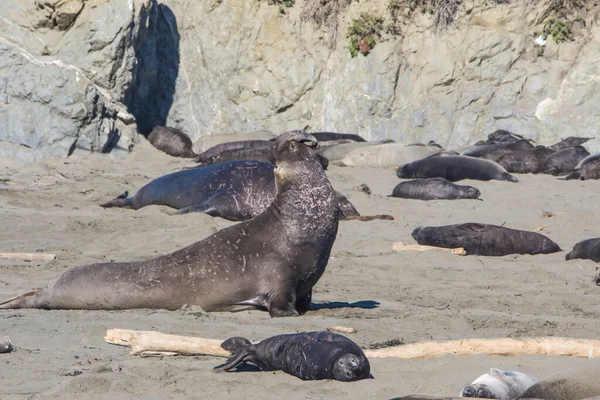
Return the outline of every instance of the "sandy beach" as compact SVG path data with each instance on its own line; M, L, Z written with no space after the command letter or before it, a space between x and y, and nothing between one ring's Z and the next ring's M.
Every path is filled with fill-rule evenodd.
M399 181L393 169L331 167L327 173L335 189L346 195L363 215L392 214L395 221L342 221L326 272L314 288L312 311L298 318L270 318L267 312L205 313L200 310L64 311L0 310L0 337L9 336L16 350L0 356L0 399L160 399L175 398L198 399L385 399L413 393L456 396L462 387L493 367L524 372L542 379L582 368L600 370L600 360L542 356L505 357L491 356L448 356L425 360L371 359L371 372L375 379L349 383L331 381L305 382L282 372L242 372L214 374L211 369L222 361L213 357L163 357L143 358L129 355L129 349L104 343L106 329L125 328L218 339L241 335L255 342L277 334L320 330L339 325L356 327L357 333L347 335L361 346L397 339L407 343L443 339L552 336L597 339L600 328L600 288L593 283L595 263L588 260L564 261L564 255L580 240L599 236L600 181L562 181L548 175L517 175L520 183L462 181L481 190L483 201L467 200L441 201L407 200L387 197ZM202 214L173 215L169 207L151 206L136 211L129 209L103 209L97 205L128 190L131 194L154 178L193 165L193 161L168 157L143 141L132 154L122 158L98 154L24 164L14 160L0 159L0 252L44 252L58 255L52 262L0 260L0 300L43 286L70 267L98 262L143 260L179 249L234 223ZM550 255L490 257L456 256L438 251L393 253L392 244L398 241L414 243L410 233L418 226L444 225L463 222L480 222L527 230L545 227L543 233L559 244L564 251ZM357 189L364 182L373 190L371 196ZM551 218L543 215L544 210L556 213Z

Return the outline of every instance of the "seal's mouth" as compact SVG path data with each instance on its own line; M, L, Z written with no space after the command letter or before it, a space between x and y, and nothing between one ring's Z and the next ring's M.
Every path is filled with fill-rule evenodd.
M299 139L297 142L305 145L310 148L314 149L318 148L319 144L317 143L319 142L314 139L310 139L306 138L308 139Z

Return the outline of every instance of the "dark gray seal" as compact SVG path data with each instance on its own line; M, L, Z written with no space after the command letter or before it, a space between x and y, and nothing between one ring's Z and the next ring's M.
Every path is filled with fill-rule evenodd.
M262 150L272 146L272 141L264 140L245 140L243 141L237 141L218 144L210 148L198 155L195 161L199 163L205 163L218 157L221 153L226 152L248 149L257 150ZM217 163L213 161L209 163L211 164Z
M578 164L590 154L583 146L576 146L574 147L569 147L561 149L550 155L545 159L541 166L540 173L550 174L556 176L572 172Z
M100 205L105 208L114 207L123 207L137 209L150 205L165 205L180 210L180 213L200 212L234 221L240 221L250 219L265 211L275 198L276 190L274 171L275 165L269 162L252 160L240 160L180 171L162 176L146 184L132 197L127 197L127 193ZM337 199L340 210L340 218L345 219L351 216L360 216L358 212L346 197L337 192Z
M489 373L478 377L471 385L464 387L460 394L460 397L471 398L479 398L503 400L512 400L523 394L526 390L537 382L537 379L529 375L516 371L507 371L495 368L491 368Z
M600 153L596 153L585 158L575 167L574 171L567 175L565 179L569 180L576 179L583 180L596 179L600 179Z
M192 142L188 135L176 128L160 126L155 126L147 136L147 138L152 145L159 150L176 157L192 158L197 156L192 149Z
M419 244L447 248L464 248L468 255L501 256L512 254L547 254L561 251L560 247L554 242L545 236L538 233L511 229L493 225L477 223L466 223L435 227L419 227L412 232L412 236Z
M320 142L324 141L343 140L351 140L357 142L365 142L366 140L360 136L355 134L342 133L328 132L312 132L311 134Z
M547 147L555 151L559 151L567 148L580 146L585 143L592 139L593 138L573 137L568 137L553 145Z
M417 179L399 183L393 190L392 197L427 200L450 199L477 199L480 195L480 191L472 186L465 186L457 185L444 178L431 178L427 179Z
M226 228L205 239L172 253L144 261L104 263L75 267L64 272L44 290L35 290L0 303L0 309L23 308L64 309L121 309L152 308L174 310L186 305L197 305L208 311L236 311L252 309L267 310L272 317L295 316L308 310L311 302L312 289L324 272L337 233L339 213L334 190L317 160L315 149L318 143L314 137L301 131L292 131L278 137L272 149L272 161L276 164L275 173L277 193L276 199L263 213L252 219Z
M497 142L485 143L480 145L476 145L462 152L461 155L488 159L495 161L504 155L519 151L530 150L534 148L534 145L525 140L518 140L513 142Z
M565 257L566 260L579 259L588 259L592 260L596 262L600 262L600 238L593 238L585 240L576 243L572 250Z
M328 332L309 332L274 336L254 345L245 338L235 337L227 340L220 346L232 353L227 362L214 368L217 371L226 371L246 362L254 364L264 371L273 371L280 370L304 380L312 380L333 379L347 382L370 378L370 363L361 348L351 340L344 336Z
M415 161L400 167L397 171L397 176L401 178L432 178L441 177L451 181L456 181L464 179L470 179L487 181L490 180L504 180L512 182L518 182L517 178L511 175L500 165L490 160L483 159L466 156L443 156L433 155L421 160Z
M500 165L505 168L508 173L531 173L536 174L541 171L541 166L548 156L549 156L555 152L543 146L538 146L531 149L512 152L501 156L495 161Z
M489 142L515 142L521 140L525 140L525 138L521 135L516 134L507 130L499 129L494 132L489 134L487 138Z

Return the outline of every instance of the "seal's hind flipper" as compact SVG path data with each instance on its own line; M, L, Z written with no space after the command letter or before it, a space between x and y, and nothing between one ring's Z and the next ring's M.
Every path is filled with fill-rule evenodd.
M6 300L1 302L0 303L0 309L6 309L29 308L35 308L35 304L36 298L45 290L41 289L35 289L37 290L30 291Z
M250 355L245 351L243 350L238 353L234 353L234 355L228 359L226 363L217 366L213 368L213 371L218 372L227 371L234 368L245 361Z
M133 199L134 198L128 198L129 193L130 192L126 191L114 199L110 201L100 205L100 206L105 208L116 207L132 207Z
M232 356L228 359L226 363L217 366L212 369L216 372L225 371L232 369L245 361L249 360L250 355L248 351L252 344L249 340L241 337L234 337L229 339L228 339L221 344L222 348L231 352Z

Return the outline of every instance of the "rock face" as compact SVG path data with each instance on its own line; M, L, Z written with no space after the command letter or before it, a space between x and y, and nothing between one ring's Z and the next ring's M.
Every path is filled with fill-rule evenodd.
M435 16L419 12L402 22L399 35L386 34L367 56L350 57L346 32L351 20L366 12L386 17L388 1L351 2L339 18L337 36L327 27L319 27L301 17L304 0L283 11L265 1L243 0L186 1L182 0L32 0L2 0L0 8L0 156L15 156L28 160L51 156L66 156L74 151L127 151L136 141L136 130L147 134L155 124L182 129L195 139L205 135L264 129L275 132L303 128L319 131L353 132L371 140L389 138L401 143L434 140L450 150L471 144L498 129L507 129L546 145L568 136L595 136L600 117L595 106L600 100L600 28L592 23L596 13L590 13L574 31L574 40L558 44L548 37L543 52L535 41L548 14L549 3L467 1L460 4L454 24L441 33L434 28Z

